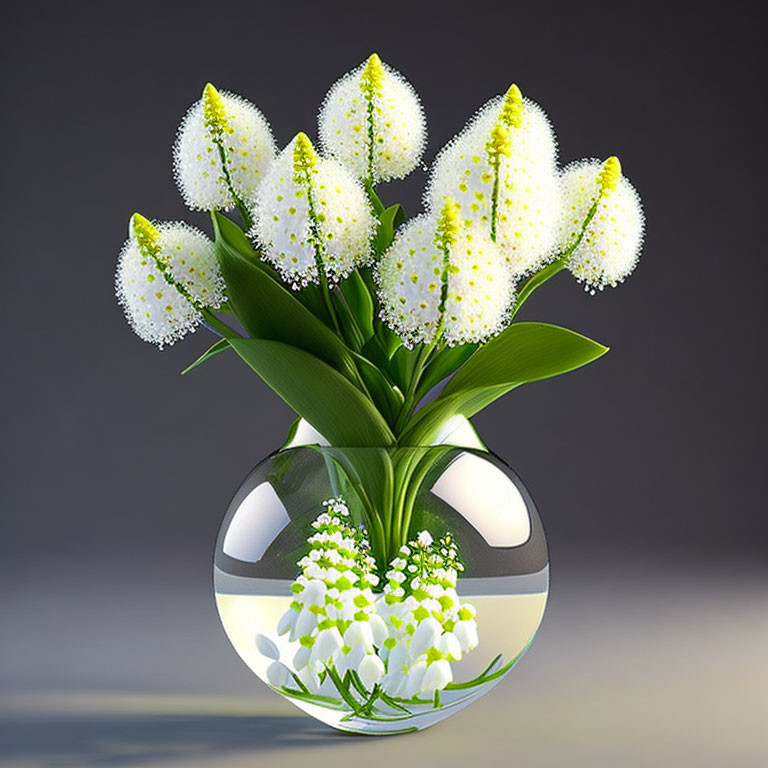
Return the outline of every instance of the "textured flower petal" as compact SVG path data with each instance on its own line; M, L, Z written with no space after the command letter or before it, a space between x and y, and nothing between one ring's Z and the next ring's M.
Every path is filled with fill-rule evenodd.
M378 88L373 89L372 110L374 143L373 156L373 182L404 177L418 165L424 150L426 139L426 128L424 115L418 96L410 84L396 71L382 63ZM370 145L367 90L363 81L370 60L344 76L330 89L320 110L319 121L320 136L323 148L343 163L359 178L367 178Z
M601 197L593 219L588 226L580 243L569 257L568 267L576 278L592 291L621 283L634 269L638 261L644 234L644 218L639 196L628 180L621 176L613 190ZM582 225L599 191L599 179L604 164L597 160L586 160L571 164L564 169L561 176L564 206L558 229L558 237L561 248L566 248L580 233Z
M228 209L235 205L226 183L218 147L213 141L210 130L205 126L203 99L194 103L182 121L173 150L175 178L185 203L192 209L207 210ZM234 94L222 92L220 96L225 108L229 130L223 134L222 141L227 159L227 167L235 192L247 204L253 201L257 189L275 155L274 141L269 125L262 114L253 104Z

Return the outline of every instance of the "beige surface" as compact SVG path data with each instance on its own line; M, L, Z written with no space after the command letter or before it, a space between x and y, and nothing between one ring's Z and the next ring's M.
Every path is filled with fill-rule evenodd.
M622 766L760 767L768 766L768 597L764 581L743 579L729 587L716 583L655 581L639 589L637 583L571 587L568 598L551 607L530 653L503 684L464 712L423 733L385 738L349 737L324 728L260 686L255 697L106 693L6 693L0 701L0 766L200 766L224 768L243 766L390 766L406 760L410 766Z

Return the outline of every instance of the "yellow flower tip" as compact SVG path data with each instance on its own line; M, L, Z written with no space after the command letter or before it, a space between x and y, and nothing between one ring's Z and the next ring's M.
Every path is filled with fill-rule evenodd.
M446 197L441 213L438 219L435 237L435 243L441 250L445 251L454 245L457 241L461 228L462 221L460 211L454 200Z
M523 97L521 92L516 84L512 84L507 91L504 98L500 116L501 121L510 128L519 128L522 122L523 104Z
M294 141L293 156L293 167L296 183L303 183L306 179L307 174L310 173L317 163L317 154L311 141L307 135L303 132L299 132L296 136Z
M622 175L621 163L616 156L610 156L604 163L598 179L601 194L607 194L615 189Z
M140 250L145 256L155 256L159 251L159 247L158 243L160 235L159 231L150 220L138 213L134 213L130 220L130 232L136 240Z
M209 82L204 86L202 97L204 113L204 126L213 132L220 135L227 129L227 119L226 110L220 94L214 86Z
M501 155L511 156L511 135L509 130L503 123L496 123L492 128L488 142L486 144L486 150L488 154L491 165L497 167Z
M381 60L377 53L372 53L366 62L361 76L360 87L363 92L368 98L372 98L374 94L381 91L383 83L385 71Z

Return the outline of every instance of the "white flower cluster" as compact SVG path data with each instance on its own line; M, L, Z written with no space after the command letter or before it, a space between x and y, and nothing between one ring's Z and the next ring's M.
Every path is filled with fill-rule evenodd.
M463 654L478 646L478 633L475 618L477 612L471 604L461 603L456 591L457 574L464 568L459 561L456 546L450 534L434 542L428 531L421 531L416 540L401 548L399 557L392 562L383 594L377 601L377 610L387 624L388 636L381 654L387 663L387 673L381 682L382 688L392 697L408 699L418 696L431 697L453 680L451 662L460 660Z
M425 120L419 98L411 85L396 71L382 62L375 53L366 62L340 79L329 91L321 108L319 118L320 137L324 149L346 165L359 178L368 178L374 182L404 177L416 167L423 153L426 136Z
M305 134L299 133L271 165L257 194L254 212L255 225L252 234L263 245L264 255L295 288L319 281L318 260L322 265L329 281L333 282L346 276L358 265L369 262L371 257L371 243L376 224L364 189L345 167L333 159L318 156Z
M578 243L568 258L568 267L578 281L585 283L585 288L593 293L609 285L616 286L632 272L637 263L643 240L644 218L639 197L633 186L621 173L619 165L606 188L605 183L606 167L611 160L618 166L618 161L612 158L604 164L598 160L585 160L568 165L562 172L561 181L564 204L558 227L558 237L561 250ZM595 212L580 239L583 223L596 202Z
M312 525L316 532L309 538L310 552L298 562L302 572L292 584L293 601L278 623L277 633L301 644L292 661L299 679L313 694L337 695L337 685L350 671L368 691L379 684L386 693L403 700L424 694L431 697L453 680L451 663L479 644L474 607L460 601L455 589L458 574L462 569L455 544L449 534L435 542L427 531L421 532L416 540L403 547L391 566L383 592L373 592L379 581L364 535L350 525L348 508L340 497L324 502L325 510Z
M425 198L428 205L437 211L446 197L453 199L466 220L495 235L495 240L504 254L516 278L536 270L554 257L555 236L560 200L557 177L555 136L547 117L538 105L522 97L516 86L512 86L505 97L497 97L485 105L471 122L440 153L435 161Z
M235 94L217 91L209 83L204 90L203 97L192 105L181 123L173 150L175 177L184 201L190 209L209 210L229 209L235 205L227 180L238 197L246 204L252 203L259 185L275 154L275 144L269 125L260 110L248 101ZM220 146L226 159L226 167L222 164Z
M195 329L202 319L200 309L205 307L218 308L224 300L224 283L220 274L213 243L200 231L184 223L172 222L153 224L136 213L131 220L130 235L119 256L116 278L116 292L119 303L123 306L128 322L139 337L162 347L173 343Z
M292 661L300 679L312 692L323 692L334 686L326 671L330 666L343 676L347 670L355 670L366 687L371 689L385 673L383 661L376 655L375 648L383 645L388 629L374 610L375 598L372 590L378 583L378 577L373 573L374 559L369 555L367 541L350 525L348 509L342 499L330 499L324 503L325 510L312 525L316 532L309 540L311 550L298 564L303 570L292 586L294 600L278 624L278 634L289 633L289 641L299 640L300 647Z
M514 295L514 282L503 257L485 232L479 228L465 227L457 218L453 235L448 242L439 243L440 219L424 214L413 219L400 230L394 241L377 266L376 276L382 308L381 316L400 336L406 345L433 341L437 332L442 332L449 345L482 342L499 333L505 326ZM451 210L447 204L443 212Z

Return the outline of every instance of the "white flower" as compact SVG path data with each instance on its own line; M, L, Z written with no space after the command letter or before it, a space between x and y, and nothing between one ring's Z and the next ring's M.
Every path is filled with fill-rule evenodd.
M342 647L335 657L335 665L339 675L343 677L347 670L357 670L364 657L367 655L363 645L356 645L355 647L346 649Z
M383 619L376 613L370 613L368 617L368 622L372 631L373 643L378 647L382 646L388 635L387 627Z
M420 623L415 632L411 640L410 649L412 656L416 657L427 651L434 646L443 631L442 624L432 617L429 617Z
M406 678L399 691L399 695L405 698L411 698L418 694L423 689L423 682L427 669L426 661L422 660L413 665L406 673Z
M462 656L461 646L456 636L453 632L446 632L439 637L435 647L449 660L460 660Z
M213 244L202 232L183 223L175 222L153 224L137 213L131 218L130 237L125 243L119 257L116 278L116 294L130 324L139 337L162 347L173 343L197 327L202 320L201 308L218 308L224 299L224 284L219 271Z
M436 690L442 690L449 683L453 680L452 668L448 661L442 659L433 661L428 667L422 681L421 690L428 695L432 696Z
M268 166L274 158L275 146L270 127L262 114L254 105L237 95L224 92L220 93L209 83L204 89L203 97L192 105L181 123L173 152L176 181L186 204L192 209L213 210L232 208L235 203L227 183L228 176L235 193L245 204L251 203ZM221 152L226 156L226 170L222 165Z
M319 661L326 662L343 647L344 643L338 630L335 626L328 629L324 629L319 632L312 647L310 658L311 662Z
M560 209L560 197L557 179L555 138L547 117L540 107L523 97L514 84L504 97L498 97L487 103L461 133L442 149L434 164L425 199L433 210L439 210L445 197L454 199L464 218L482 226L497 242L516 278L534 271L555 256L555 229ZM494 203L494 185L498 185Z
M294 628L297 619L299 615L299 611L292 607L284 613L278 623L277 630L276 629L278 635L284 635L292 629Z
M368 621L353 621L344 634L344 643L352 648L360 644L368 653L372 652L374 643L372 630Z
M453 632L460 645L462 651L467 652L478 646L478 638L477 625L475 621L471 620L462 620L457 622L454 627Z
M401 337L406 345L431 341L440 330L449 344L482 342L499 333L505 326L510 305L514 296L514 284L500 251L479 228L467 228L459 224L453 240L443 250L436 242L439 232L439 220L426 214L413 219L399 231L393 243L378 263L376 276L382 308L382 317ZM444 307L442 292L443 281L446 285Z
M254 212L255 224L253 233L263 247L265 256L295 288L323 279L318 270L318 262L322 265L328 280L332 282L346 276L358 265L369 262L371 257L371 240L375 231L375 221L364 189L343 166L334 160L317 156L308 138L300 132L286 147L271 166L258 192Z
M359 178L369 179L373 182L404 177L417 166L423 153L426 137L425 119L418 97L411 85L396 71L380 61L376 54L372 54L366 62L339 80L328 93L320 111L319 126L323 148L342 162Z
M300 670L309 664L311 655L311 648L303 644L296 652L293 658L293 665L296 670Z
M592 206L597 201L595 212L580 241L568 258L568 267L575 277L594 293L595 289L601 290L606 286L616 286L632 272L637 263L643 240L644 218L639 196L628 180L623 176L617 158L610 158L605 164L595 159L580 161L567 166L562 173L561 180L564 202L563 214L559 224L558 235L561 248L568 249L576 242Z
M274 661L267 669L267 679L272 686L279 688L284 686L291 682L291 674L289 669L283 664L278 661Z
M367 654L360 663L357 669L358 674L364 686L368 689L370 689L381 680L385 672L384 664L378 656L371 654Z
M417 536L417 540L419 544L423 547L430 547L433 542L433 538L429 532L423 529Z

